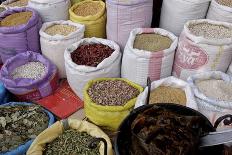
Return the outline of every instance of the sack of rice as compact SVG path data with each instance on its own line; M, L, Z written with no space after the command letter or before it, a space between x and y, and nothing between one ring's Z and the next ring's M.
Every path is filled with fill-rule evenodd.
M129 39L125 48L122 61L122 65L121 74L122 78L126 78L142 86L146 86L147 77L149 76L151 79L153 81L170 76L172 71L172 67L174 58L175 50L177 46L178 38L171 33L165 30L157 28L153 29L154 28L138 28L131 31Z
M64 59L64 55L65 49L74 43L80 41L84 36L84 32L85 28L84 25L83 25L69 21L53 21L55 22L50 22L44 23L41 29L40 30L40 38L41 48L42 54L48 58L50 60L57 66L60 78L66 78L65 68Z
M28 1L30 0L7 0L3 2L2 1L2 5L8 8L12 8L25 7L28 5Z

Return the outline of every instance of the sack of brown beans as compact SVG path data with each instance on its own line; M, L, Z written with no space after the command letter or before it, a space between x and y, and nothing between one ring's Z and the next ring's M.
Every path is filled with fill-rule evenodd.
M74 23L70 21L53 21L55 22L50 22L44 23L41 29L40 30L40 38L41 48L42 54L48 58L50 60L57 66L60 78L66 78L65 68L64 59L64 55L65 49L74 43L80 41L84 36L84 34L85 26L77 23Z
M58 86L58 77L57 70L56 66L47 59L38 53L27 51L28 52L21 53L7 60L5 64L3 66L0 73L0 78L6 88L20 100L23 101L32 101L37 100L50 95L55 91Z
M226 72L231 62L232 58L232 24L224 22L213 21L211 20L204 19L200 20L196 20L190 21L185 24L184 29L180 37L177 50L175 57L173 72L173 75L179 78L186 80L190 76L199 72L212 71L218 70L219 71Z
M85 38L74 44L68 48L66 50L64 55L66 72L68 81L70 86L75 93L83 100L83 89L85 85L88 81L96 78L105 77L120 77L121 58L121 54L119 46L114 42L109 40L97 38Z
M34 10L30 8L13 8L15 9L11 9L7 10L0 14L0 22L1 20L0 27L0 55L3 62L3 63L9 58L16 55L16 54L24 52L30 50L36 52L40 52L39 33L39 28L40 30L42 24L41 19L38 13Z
M71 21L76 22L82 24L84 24L86 29L85 30L85 38L96 37L101 38L105 38L106 36L106 7L104 2L102 1L85 0L85 1L80 2L75 4L69 9L70 19Z
M12 8L25 7L28 5L28 1L30 0L7 0L3 2L2 1L2 5L3 5L8 8Z
M215 20L219 21L228 22L232 23L232 1L230 0L212 0L207 16L207 19Z
M121 74L122 78L126 78L134 82L143 86L146 86L147 77L149 76L152 81L167 77L171 75L173 62L174 58L175 50L177 46L178 38L174 35L166 30L155 28L156 29L150 28L138 28L131 31L129 39L125 48L122 61L122 65Z
M84 89L84 108L86 117L91 121L97 125L102 127L106 129L115 131L121 123L134 107L136 101L139 94L143 91L142 87L126 79L118 78L100 78L98 79L92 80L87 83Z

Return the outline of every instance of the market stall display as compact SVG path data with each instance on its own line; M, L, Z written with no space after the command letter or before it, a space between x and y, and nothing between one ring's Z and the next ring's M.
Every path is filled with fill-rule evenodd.
M2 5L3 5L10 8L21 7L26 7L28 5L28 1L30 0L7 0L3 2Z

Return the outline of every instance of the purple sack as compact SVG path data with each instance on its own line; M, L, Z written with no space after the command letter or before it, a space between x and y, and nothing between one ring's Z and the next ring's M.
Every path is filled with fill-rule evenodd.
M3 63L9 58L16 55L16 54L28 51L40 52L39 31L42 25L41 17L39 16L38 12L30 8L29 8L23 7L25 8L15 8L7 10L0 14L0 20L4 19L5 17L10 15L14 13L24 12L26 11L30 11L33 13L31 18L28 22L28 23L16 26L8 27L1 27L0 25L0 55Z
M56 66L49 60L40 54L39 53L35 53L31 51L26 51L28 52L18 54L15 56L7 60L5 64L3 66L0 73L0 79L3 83L6 88L12 93L17 96L19 100L24 101L30 101L37 100L50 95L51 94L57 89L58 85L58 75ZM11 75L14 69L31 61L38 61L42 63L46 66L46 71L45 75L41 78L35 80L26 78L21 78L13 79Z

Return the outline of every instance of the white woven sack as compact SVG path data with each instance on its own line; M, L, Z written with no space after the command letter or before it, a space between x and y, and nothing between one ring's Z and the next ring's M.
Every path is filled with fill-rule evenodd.
M87 82L96 78L106 78L104 77L115 78L120 77L121 56L120 48L119 47L115 42L109 40L97 38L85 38L74 44L70 47L66 49L64 56L65 60L65 65L67 77L68 82L73 91L82 99L83 99L83 89L85 85ZM107 45L113 49L115 49L115 50L111 55L111 56L103 60L97 67L93 67L81 65L78 65L72 61L71 57L71 53L81 45L85 44L89 44L90 43L98 43L102 44Z
M182 89L185 92L186 96L186 106L196 110L198 109L195 100L194 96L189 85L184 81L171 76L157 81L152 82L151 85L151 91L161 86L166 86L176 88ZM146 104L146 101L148 93L148 87L146 87L144 91L144 92L139 95L135 105L135 108L139 107Z
M8 9L13 8L20 8L17 6L13 6L15 7L6 6L14 2L19 1L17 0L7 0L3 2L2 3L1 5ZM25 7L27 6L22 6Z
M153 81L170 76L172 71L172 67L174 58L175 50L177 46L178 39L176 36L169 32L165 30L157 28L153 29L153 28L139 28L132 30L123 54L122 65L121 74L122 78L126 78L142 86L146 86L147 77L149 76L151 79ZM173 42L170 48L162 51L157 52L153 52L141 50L133 48L135 38L137 34L148 33L155 33L153 32L160 34L164 36L168 36Z
M122 50L123 50L129 37L130 33L134 28L145 27L150 27L151 25L152 18L153 0L106 0L107 14L107 23L106 27L107 33L107 39L112 40L119 44Z
M69 15L68 11L71 5L71 4L70 0L31 0L28 2L28 6L38 11L40 15L42 18L43 22L57 21L60 20L67 20L69 19Z
M40 36L41 50L43 55L45 56L50 60L57 66L59 73L59 77L62 78L66 78L65 68L64 59L64 55L65 49L74 43L80 41L84 36L85 26L71 21L53 21L55 22L50 22L44 23L40 31ZM69 25L75 26L78 29L74 32L73 32L66 36L60 35L51 36L46 33L45 32L46 29L51 26L56 24Z
M179 36L183 28L185 23L189 20L200 19L204 19L206 16L209 5L211 0L163 0L163 2L161 12L160 23L160 27L173 33L177 36Z
M231 62L232 58L232 38L220 39L207 39L203 37L196 36L191 33L188 28L190 24L206 22L213 24L221 25L232 28L232 24L224 22L215 21L204 19L206 20L196 20L190 21L185 24L183 32L180 37L177 50L176 52L173 71L173 75L186 81L188 77L194 74L203 72L208 71L219 71L226 72Z
M207 14L207 19L215 20L220 21L228 22L232 23L232 8L230 7L224 6L217 3L216 0L212 0L209 10Z

